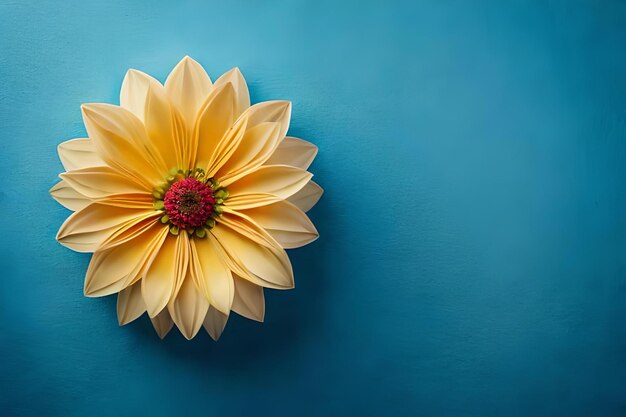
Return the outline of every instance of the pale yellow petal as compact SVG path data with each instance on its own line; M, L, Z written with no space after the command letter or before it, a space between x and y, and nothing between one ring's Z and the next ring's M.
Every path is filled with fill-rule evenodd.
M159 82L143 72L133 69L129 69L126 73L122 83L120 94L120 106L126 109L132 113L143 123L145 119L146 100L151 81L158 83Z
M284 165L269 165L259 167L231 184L223 180L222 185L227 186L229 193L233 196L251 194L271 194L279 197L285 199L293 195L305 186L312 177L312 174L302 169Z
M287 199L290 202L295 205L303 211L306 212L312 208L320 199L324 191L318 184L310 180L302 189Z
M153 207L154 203L154 199L150 194L142 193L133 193L129 194L119 194L101 198L99 199L95 199L92 201L105 205L134 209L145 210Z
M144 186L125 175L120 174L113 168L105 166L91 167L71 171L60 174L63 181L50 190L51 195L62 204L69 204L77 209L85 206L92 202L113 206L143 210L152 208L154 201L151 189L149 192Z
M71 187L64 181L61 181L49 190L50 195L58 202L69 210L78 211L84 208L91 203L91 200L79 193Z
M246 279L236 276L234 278L235 295L231 309L240 315L249 319L261 322L264 320L265 306L263 287L254 284Z
M148 150L164 172L172 168L186 168L183 164L183 142L186 138L184 122L177 110L170 103L169 98L164 88L159 81L140 71L130 69L127 73L123 83L121 97L121 105L129 110L143 122L148 138Z
M233 153L215 175L221 182L232 182L235 178L239 177L263 164L273 153L280 140L279 132L280 124L273 122L265 122L252 127L248 126L239 144Z
M155 330L160 338L163 339L169 332L172 328L174 323L167 309L163 309L156 317L151 317L151 321Z
M249 113L250 117L249 126L255 126L264 122L276 122L280 124L279 137L284 138L285 137L289 127L291 114L291 105L290 101L278 100L258 103L251 107Z
M226 315L221 312L213 306L210 306L204 321L203 326L212 339L216 341L220 338L221 334L222 334L228 320L228 315Z
M315 227L311 222L306 214L293 204L284 200L272 204L257 207L241 211L241 213L248 216L267 231L284 249L291 249L301 247L317 239L319 235Z
M137 221L133 222L128 222L111 234L108 238L104 240L98 248L99 251L106 250L124 243L134 238L156 226L166 227L160 224L160 218L162 214L159 212L155 211L151 213L149 211L144 215L137 218Z
M201 65L191 58L186 56L179 62L169 75L165 83L165 90L169 97L171 102L175 105L182 116L189 130L193 128L199 112L202 105L205 101L211 90L212 86L211 80Z
M82 106L84 123L90 138L94 143L98 155L111 167L132 178L150 189L163 180L163 173L150 150L148 139L142 122L129 111L121 107L105 104L86 104Z
M109 197L118 194L127 194L131 193L140 194L151 195L152 190L134 181L127 176L121 174L112 168L107 166L98 166L79 169L60 174L60 177L68 184L81 194L92 199L97 199Z
M187 271L189 256L189 244L186 232L178 235L179 236L168 235L153 261L147 270L145 275L141 281L142 287L142 294L149 316L154 317L165 308L172 298L176 295L176 291L182 283Z
M295 137L285 137L277 147L272 155L265 163L267 165L288 165L297 167L302 169L307 170L318 153L318 148L311 143Z
M260 286L278 289L288 289L294 287L292 266L286 253L280 246L268 233L246 216L232 213L225 213L220 217L219 224L210 231L216 238L230 269L238 275Z
M246 127L248 119L245 117L241 117L234 125L232 128L227 131L218 143L216 148L213 153L212 158L208 165L206 167L207 177L216 177L217 173L224 164L229 160L241 141L246 131Z
M185 338L189 340L193 338L197 333L202 325L209 306L209 302L205 296L197 288L191 275L191 268L188 268L187 274L176 296L168 305L169 312L173 320Z
M215 175L223 182L230 183L241 177L262 164L272 155L279 144L284 138L289 126L291 110L291 104L287 101L271 101L256 104L246 110L241 117L247 119L247 130L236 150Z
M144 219L146 215L150 215L153 211L140 211L140 210L108 206L96 203L92 203L84 208L68 217L59 230L56 237L61 244L73 250L80 252L93 252L99 247L101 243L117 230L126 225Z
M121 326L127 324L133 321L142 315L146 310L141 293L141 287L140 283L136 283L119 292L117 302L117 308L118 322Z
M229 313L232 303L234 295L234 286L231 271L227 266L219 247L213 236L209 233L205 239L194 239L192 243L192 263L193 261L192 275L197 287L204 295L210 304L225 314Z
M225 202L225 206L232 210L238 211L270 204L284 200L281 198L270 194L256 193L254 194L249 194L237 195L229 197Z
M175 108L171 106L163 88L160 84L149 89L146 107L145 125L147 133L154 150L165 163L165 167L170 169L174 168L185 169L189 168L190 151L188 151L186 141L187 137L186 128L182 118Z
M132 239L112 248L95 252L89 265L85 280L84 292L86 296L97 297L108 295L118 292L137 281L143 273L146 265L150 264L168 232L166 227L155 226Z
M89 167L102 166L106 164L97 153L93 141L85 138L79 138L64 142L58 145L58 153L61 161L66 171Z
M233 125L235 120L234 115L234 90L231 83L227 83L222 86L213 88L206 101L201 108L194 130L194 135L197 145L197 150L195 156L196 166L201 166L208 167L216 160L215 152L221 139Z
M215 87L218 87L227 83L232 83L235 93L234 97L235 101L235 112L234 116L236 120L241 114L250 107L250 98L247 84L239 68L233 68L218 78L215 83Z

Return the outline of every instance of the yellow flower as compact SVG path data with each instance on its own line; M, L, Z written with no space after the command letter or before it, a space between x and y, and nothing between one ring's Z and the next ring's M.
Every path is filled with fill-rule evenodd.
M74 212L60 228L56 239L63 245L78 252L94 252L85 279L85 296L96 297L118 293L117 313L120 326L131 322L147 311L158 334L162 339L175 324L187 339L194 338L202 325L215 341L221 335L231 310L247 318L262 322L264 315L264 288L289 289L294 287L292 267L285 250L306 245L318 237L317 231L305 214L320 198L322 191L307 170L317 152L315 145L286 135L290 123L291 103L286 101L268 101L251 106L246 81L236 67L212 83L202 66L186 56L172 71L164 85L141 71L128 70L122 85L119 106L104 104L86 104L81 107L88 138L73 139L59 145L58 152L66 172L60 174L61 181L50 190L51 196Z

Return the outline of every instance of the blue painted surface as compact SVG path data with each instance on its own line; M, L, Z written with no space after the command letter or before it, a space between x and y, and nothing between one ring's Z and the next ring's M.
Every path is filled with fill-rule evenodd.
M45 2L0 0L0 156L3 162L0 202L2 217L0 300L0 410L2 415L114 416L161 415L261 416L386 415L467 416L617 416L626 414L626 4L616 1L408 2L392 4L353 2L225 2L81 1ZM238 64L249 81L253 101L288 98L295 105L290 133L313 141L322 149L312 171L328 192L311 214L322 235L316 243L292 253L298 288L290 292L268 292L267 322L261 325L235 316L218 344L204 334L187 343L175 330L161 343L145 317L124 328L117 328L114 299L86 299L81 287L89 256L72 252L55 243L54 234L68 213L46 194L62 168L54 151L58 142L84 134L78 105L84 102L116 102L124 71L131 66L163 78L186 53L201 62L213 77Z

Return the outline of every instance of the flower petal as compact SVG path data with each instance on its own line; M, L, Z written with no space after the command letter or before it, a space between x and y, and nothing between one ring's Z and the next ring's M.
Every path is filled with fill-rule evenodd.
M224 213L219 220L219 224L210 231L216 238L224 254L225 260L232 271L241 277L247 279L257 285L270 288L283 289L294 288L292 267L287 254L271 236L246 216L238 213Z
M129 111L121 107L105 104L83 104L82 109L85 126L91 138L100 157L110 166L129 176L146 187L150 188L162 181L163 173L153 156L144 127L140 120Z
M209 233L205 239L194 239L192 243L192 275L197 287L204 295L211 305L223 313L228 315L234 296L234 285L231 272L226 264L222 254L214 237Z
M246 110L241 117L247 119L247 130L236 150L216 175L220 179L229 183L234 181L264 163L272 154L280 142L284 138L289 126L291 111L291 104L287 101L271 101L256 104Z
M264 122L252 127L247 128L239 144L233 153L223 166L218 171L215 176L222 181L227 181L242 176L261 165L272 155L281 138L279 135L280 125L274 122Z
M160 338L163 339L169 332L172 328L174 323L167 309L163 309L156 317L151 317L151 321L155 330Z
M123 225L109 236L108 238L104 240L98 248L99 251L109 249L124 243L151 229L151 228L160 224L159 217L161 216L160 212L156 212L148 213L138 218L136 222L129 222Z
M106 250L98 251L93 255L86 274L84 290L85 295L91 297L98 297L112 294L120 291L135 282L144 272L145 266L150 264L168 232L162 225L153 227L143 233L124 243Z
M124 325L133 321L142 315L146 310L141 293L141 287L140 283L136 283L119 292L117 302L117 312L119 325Z
M231 210L238 211L274 203L279 201L283 201L283 199L279 197L269 194L258 193L254 194L248 194L238 195L232 196L227 199L224 204Z
M150 190L147 190L144 185L140 185L131 178L122 174L110 167L106 166L91 167L75 170L60 174L60 177L79 194L92 201L107 205L144 210L153 208L153 197Z
M92 140L81 138L77 138L64 142L58 145L58 153L61 161L66 171L89 167L100 166L106 165L97 153Z
M175 108L171 106L163 87L159 84L154 84L149 89L146 104L145 127L152 146L164 162L166 169L177 168L187 169L190 157L186 144L186 129L182 118Z
M228 315L223 314L217 309L211 305L208 311L204 321L203 326L207 332L215 342L218 340L222 334L228 320Z
M237 180L231 184L227 181L223 181L222 185L227 186L231 196L253 194L271 194L279 197L285 199L293 195L305 186L312 177L312 174L302 169L284 165L266 165L258 168Z
M215 152L221 139L228 131L232 127L235 120L234 115L234 89L232 83L227 83L222 86L212 89L206 101L201 108L199 118L195 124L193 136L197 142L197 150L195 154L195 166L201 166L208 167L216 160Z
M289 128L291 113L291 102L282 100L275 100L258 103L250 108L250 116L249 126L255 126L264 122L276 122L280 124L279 137L284 138Z
M140 71L133 69L129 69L126 73L122 83L120 94L120 106L126 109L132 113L143 123L145 122L146 100L149 87L152 80L157 83L159 83L148 75Z
M93 201L104 205L136 209L145 210L153 207L154 201L153 197L149 194L143 193L140 194L136 193L128 194L111 195L111 196L99 199L94 199Z
M315 227L304 212L294 205L285 200L281 200L272 204L241 211L241 213L248 216L267 231L284 249L291 249L301 247L317 239L319 235Z
M80 252L92 252L96 251L100 244L113 233L125 225L134 223L143 219L155 211L143 211L119 207L112 207L96 203L92 203L81 210L76 212L69 216L60 228L56 237L61 244L73 250Z
M213 158L210 163L206 166L207 177L215 177L220 168L228 161L240 143L245 133L248 119L245 117L241 117L232 128L227 131L217 145L217 146L213 153Z
M314 144L295 137L285 137L277 147L272 155L265 163L267 165L288 165L297 167L302 169L307 170L318 153L318 149Z
M112 168L107 166L101 166L99 167L91 167L75 170L60 174L60 177L81 194L92 199L106 198L118 194L124 194L133 193L151 195L152 190L145 187L139 184L128 177L121 174Z
M290 202L295 205L303 211L306 212L312 208L320 199L324 191L318 184L310 180L302 189L287 199Z
M241 115L246 110L250 107L250 98L247 84L239 68L235 67L218 78L215 83L216 87L223 85L230 82L233 86L235 94L234 98L235 100L235 111L234 115L235 119Z
M69 210L78 211L84 208L91 203L91 200L79 193L62 180L49 190L50 195L58 202Z
M189 256L189 241L186 233L182 233L177 236L168 235L153 261L147 270L145 275L141 281L142 287L142 294L149 316L154 317L163 310L175 295L177 290L182 283L187 271Z
M210 78L200 64L188 56L185 56L176 66L169 75L165 83L165 90L169 97L171 102L175 105L185 122L190 131L193 127L199 112L202 105L211 91L212 85Z
M265 302L264 298L263 287L254 284L247 280L237 276L234 277L235 295L231 309L240 315L249 319L263 322L265 310Z
M170 104L169 97L161 83L152 77L140 71L131 69L127 73L122 86L120 102L121 106L129 110L143 122L149 141L149 150L164 172L172 168L183 168L183 142L186 138L184 122L177 110Z
M202 325L209 307L209 302L205 296L197 289L191 274L191 268L188 268L187 274L175 298L168 305L168 310L173 320L186 339L191 340L197 333Z

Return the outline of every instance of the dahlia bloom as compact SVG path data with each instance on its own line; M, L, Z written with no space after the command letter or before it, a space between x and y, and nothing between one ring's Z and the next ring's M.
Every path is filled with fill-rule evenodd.
M60 228L56 238L62 245L79 252L93 252L84 283L84 294L92 298L118 293L117 313L120 326L130 322L147 312L158 334L162 339L175 324L187 339L193 338L202 326L217 341L232 311L253 320L263 321L265 308L263 288L289 289L294 287L293 271L285 250L306 245L317 238L318 233L305 213L318 201L323 191L312 179L308 169L318 150L309 142L287 136L292 105L286 101L267 101L250 106L249 92L241 72L236 68L224 74L213 83L202 67L187 56L172 70L164 85L141 71L128 70L122 85L119 106L107 104L84 104L81 111L89 138L72 139L59 145L58 152L66 172L60 174L61 181L50 190L52 197L73 212Z

